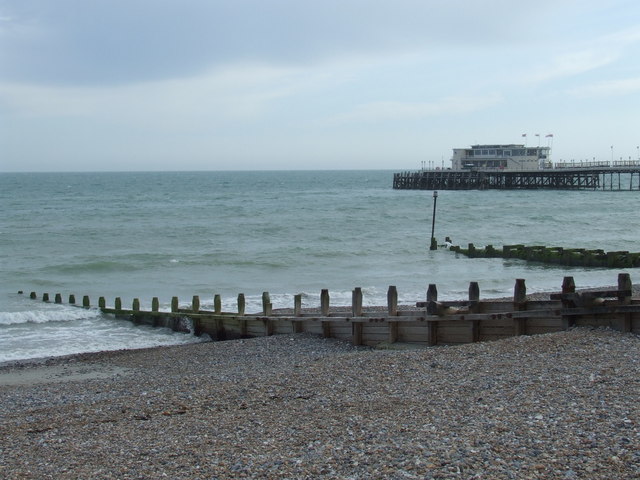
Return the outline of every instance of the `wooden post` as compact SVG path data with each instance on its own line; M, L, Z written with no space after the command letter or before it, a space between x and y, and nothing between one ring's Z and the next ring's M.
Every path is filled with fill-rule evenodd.
M270 296L268 292L263 292L262 297L262 301L263 313L266 317L272 314L272 305L270 300Z
M387 298L388 316L397 316L397 303L398 297L397 290L396 286L389 286L387 294ZM388 322L389 330L389 334L388 343L396 343L398 339L398 330L399 326L398 322L392 321Z
M198 313L200 309L200 300L198 295L194 295L192 298L192 310L194 313Z
M222 311L222 306L221 295L219 294L215 294L214 297L214 311L216 314L220 314Z
M37 295L36 292L31 292L30 295L30 299L34 300L37 299Z
M633 287L629 273L620 273L618 276L618 291L626 293L622 293L618 296L618 300L620 303L625 305L631 303L631 299L632 291L631 293Z
M86 308L90 308L90 300L89 296L85 295L84 297L83 295L83 307Z
M329 316L330 306L330 298L328 289L322 289L321 292L321 298L320 296L321 304L321 308L322 316Z
M238 293L238 316L244 316L245 302L244 293ZM238 320L238 326L240 330L240 337L247 337L247 320Z
M105 297L101 296L103 297L99 297L98 305L100 309L105 309L106 307L106 301Z
M436 302L438 298L438 294L436 285L434 284L429 284L427 292L427 302L433 301Z
M571 294L575 293L575 282L573 276L564 276L562 284L562 294ZM576 317L571 315L563 315L562 318L562 329L567 330L575 325ZM574 302L563 298L562 303L563 308L571 308L576 306Z
M302 313L302 294L296 294L294 297L294 316L296 317L300 317Z
M171 305L171 312L175 313L179 311L179 300L177 296L173 296L172 298Z
M115 298L114 307L116 311L121 311L122 309L122 301L120 297L117 297Z
M363 296L361 287L356 287L352 292L352 314L354 317L358 317L362 316L362 306Z
M514 288L514 311L519 311L526 310L526 290L525 279L517 279ZM524 335L526 332L526 318L518 318L513 320L514 334L515 336Z
M245 312L245 296L243 293L239 293L237 299L237 308L239 316L244 316ZM247 337L247 320L239 320L238 323L239 323L240 337Z
M49 298L49 294L47 293L43 293L42 301L44 302L48 302L50 301Z
M152 311L154 312L158 312L159 310L159 301L158 297L153 297L152 302Z
M388 316L397 316L397 309L398 295L396 286L389 286L387 294L387 298Z
M72 305L75 305L76 302L75 295L71 294L70 293L68 303Z
M134 298L132 304L132 310L135 312L139 312L140 310L140 302L138 298Z
M245 314L245 296L243 293L239 293L237 299L237 305L238 315L242 315L241 316Z
M469 313L477 313L480 308L480 294L478 282L470 282L469 287L468 293L469 299ZM480 321L476 320L471 320L471 341L476 342L480 341Z
M302 313L302 294L296 294L294 297L294 317L300 317ZM303 323L300 321L292 321L292 327L293 333L302 333L303 329Z
M526 302L526 290L525 279L517 279L514 288L514 304L520 305Z
M54 302L57 304L61 304L62 302L62 297L60 293L56 293Z
M480 300L480 293L479 286L478 282L470 282L469 287L469 291L468 293L469 297L470 311L476 311Z
M429 284L426 296L427 314L431 315L435 315L437 312L437 308L436 304L438 296L437 292L437 288L435 284Z
M629 273L620 273L618 276L618 292L619 290L618 302L622 305L627 305L631 303L632 287L633 287ZM620 330L624 332L632 332L632 313L624 313Z
M575 285L574 278L571 276L566 276L563 278L562 289L562 293L575 293Z

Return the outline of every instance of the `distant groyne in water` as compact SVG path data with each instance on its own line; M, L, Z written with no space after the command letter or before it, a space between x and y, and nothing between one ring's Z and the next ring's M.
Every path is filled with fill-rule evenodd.
M530 189L577 190L640 190L640 162L631 162L627 166L610 166L600 163L596 166L563 167L550 169L530 170L502 170L498 169L468 170L452 170L448 169L409 171L393 174L393 189L432 190L443 190Z
M200 309L200 296L193 296L190 308L180 308L177 296L172 298L171 311L159 311L159 298L153 297L151 310L141 310L139 298L134 299L131 308L123 308L120 298L116 298L113 307L107 307L105 297L99 298L97 307L104 313L139 324L170 328L177 331L192 332L197 335L208 334L214 341L281 334L308 333L350 341L356 345L394 348L394 344L410 344L422 346L446 345L495 340L512 336L549 333L568 329L574 326L608 327L622 331L640 334L640 300L632 299L632 284L629 274L620 273L616 289L576 292L574 277L564 277L560 293L550 294L549 299L534 300L527 297L525 279L516 279L512 300L481 299L478 282L470 282L468 299L455 301L439 301L436 284L430 284L426 292L426 299L409 306L399 306L397 287L390 286L387 293L387 305L383 307L363 307L362 288L353 289L351 306L330 307L329 290L322 289L319 307L302 309L302 294L295 295L293 308L273 310L268 291L262 294L262 312L246 313L244 294L238 294L236 312L222 312L220 295L214 295L214 310ZM93 308L89 297L84 295L80 308ZM58 293L54 298L54 303L62 303L62 295ZM49 294L45 292L40 299L50 303ZM75 295L69 295L69 304L76 305ZM37 301L38 295L31 291L30 297Z
M538 246L526 246L521 244L511 245L495 248L492 244L478 249L473 243L469 243L467 248L456 246L448 247L451 251L462 254L470 258L494 258L517 259L533 262L570 266L614 268L635 268L640 267L640 253L633 253L626 251L614 251L606 252L601 249L571 248Z

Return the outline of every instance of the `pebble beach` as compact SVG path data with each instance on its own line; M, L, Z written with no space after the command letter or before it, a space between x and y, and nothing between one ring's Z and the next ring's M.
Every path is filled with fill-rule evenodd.
M516 337L493 342L404 350L376 350L304 334L79 355L0 365L0 477L8 479L144 479L167 478L202 479L252 478L417 479L640 479L640 337L604 329L579 328L554 334Z

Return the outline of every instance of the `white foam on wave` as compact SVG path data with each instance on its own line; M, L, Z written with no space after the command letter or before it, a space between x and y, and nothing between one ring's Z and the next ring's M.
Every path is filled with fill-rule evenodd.
M129 321L110 318L99 315L92 318L77 319L72 321L16 324L0 329L0 362L57 356L91 352L146 348L167 345L175 345L207 341L207 337L196 337L191 334L174 332L167 328L156 328L149 326L135 325Z
M101 312L97 309L87 309L56 305L49 308L43 308L35 310L0 312L0 325L11 325L32 323L64 322L101 317Z

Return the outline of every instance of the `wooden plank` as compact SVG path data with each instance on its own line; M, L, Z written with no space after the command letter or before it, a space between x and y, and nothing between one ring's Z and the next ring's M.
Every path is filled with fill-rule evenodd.
M324 338L331 338L331 321L323 321L321 322L322 330L322 334Z
M399 323L400 322L388 322L388 342L391 343L395 343L398 341Z
M361 323L352 323L352 341L353 345L362 345L363 341L363 324Z
M434 321L427 321L428 340L427 341L429 345L436 345L438 342L438 322Z

